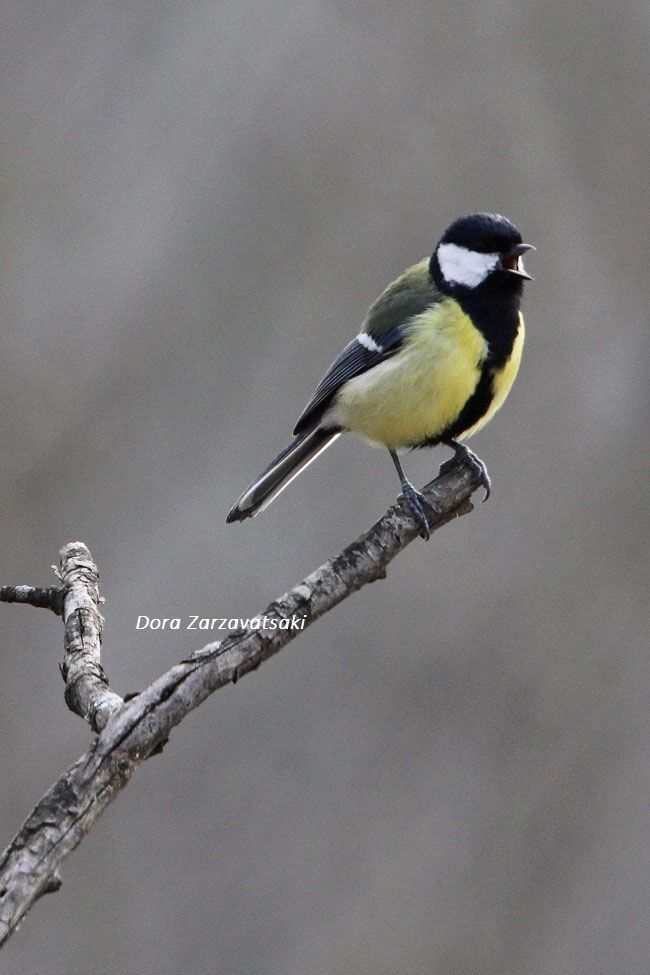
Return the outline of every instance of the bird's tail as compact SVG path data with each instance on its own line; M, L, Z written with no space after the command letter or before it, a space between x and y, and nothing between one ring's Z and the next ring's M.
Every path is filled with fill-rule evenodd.
M227 515L227 522L241 521L254 516L265 507L324 450L341 434L338 430L317 428L295 438L245 491Z

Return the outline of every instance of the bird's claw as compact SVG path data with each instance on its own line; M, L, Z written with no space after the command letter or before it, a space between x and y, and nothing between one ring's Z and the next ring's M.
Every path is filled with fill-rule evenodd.
M491 480L486 466L482 460L472 451L463 444L459 444L454 447L455 453L453 457L443 463L440 468L440 475L448 473L460 462L466 464L474 473L478 474L481 484L484 488L485 492L483 500L485 502L491 494Z
M430 536L429 522L424 509L428 509L434 514L438 514L436 506L410 484L405 484L403 487L403 492L401 496L406 502L419 528L419 534L424 540L428 540Z

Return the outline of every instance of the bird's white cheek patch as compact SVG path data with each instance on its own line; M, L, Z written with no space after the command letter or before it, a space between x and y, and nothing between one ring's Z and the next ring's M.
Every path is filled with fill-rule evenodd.
M483 281L497 265L499 258L499 254L485 254L470 250L464 247L449 243L444 243L439 246L437 254L440 269L446 281L452 284L458 284L468 287L475 287Z

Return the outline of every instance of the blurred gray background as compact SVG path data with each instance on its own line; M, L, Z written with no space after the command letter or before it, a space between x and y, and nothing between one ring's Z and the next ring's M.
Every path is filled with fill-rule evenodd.
M106 603L105 664L116 691L135 691L203 642L199 634L135 632L136 616L236 616L253 614L367 527L397 495L395 474L384 453L343 439L255 522L225 527L224 514L249 480L280 449L321 372L356 330L370 301L404 267L430 252L448 221L475 208L503 211L538 248L524 305L530 331L521 376L505 409L475 442L496 485L490 503L403 554L383 581L345 602L254 675L214 696L176 731L162 756L147 763L65 866L61 893L41 900L0 957L1 975L110 975L114 973L263 975L645 975L650 966L650 858L647 614L643 527L647 265L648 6L642 2L337 2L37 2L6 0L2 12L1 234L2 583L48 584L62 542L82 538L98 560ZM88 731L64 706L60 676L61 625L40 610L4 606L0 613L0 821L5 845L50 782L89 744ZM412 479L423 484L447 455L443 449L406 458Z

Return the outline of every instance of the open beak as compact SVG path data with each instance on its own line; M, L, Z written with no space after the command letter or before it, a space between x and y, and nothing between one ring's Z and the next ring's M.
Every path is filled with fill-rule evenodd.
M500 256L498 267L502 270L527 280L532 280L531 276L525 271L522 260L522 255L528 252L536 249L533 245L522 243L517 245L510 251Z

